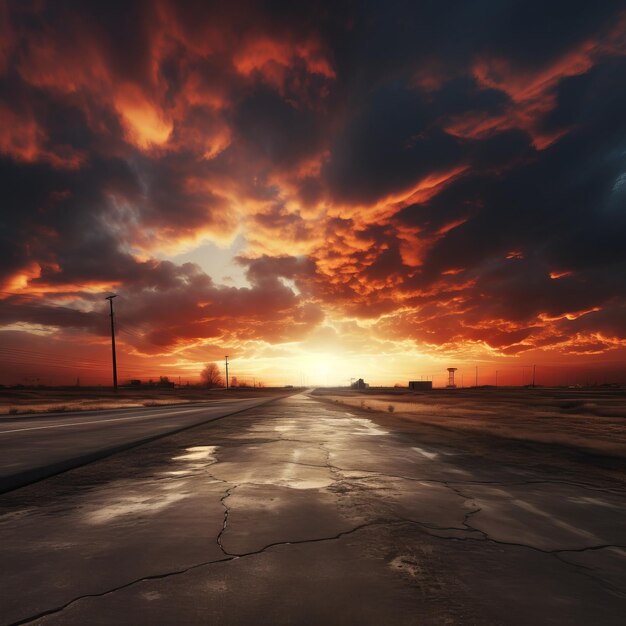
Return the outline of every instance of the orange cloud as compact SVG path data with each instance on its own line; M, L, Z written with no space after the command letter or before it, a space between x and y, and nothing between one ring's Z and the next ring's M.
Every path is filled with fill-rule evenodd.
M16 160L28 163L40 162L46 162L56 168L65 169L78 169L84 162L86 158L85 153L66 145L62 146L48 146L48 135L35 119L26 112L18 114L0 102L0 118L4 121L0 133L0 152Z
M292 67L295 63L302 62L309 73L321 75L326 78L331 79L335 77L335 73L325 55L320 44L311 39L307 41L294 42L272 38L265 36L259 36L244 43L242 48L236 52L233 58L233 63L237 71L245 76L249 76L254 72L258 72L269 83L280 89L285 85L285 69Z
M163 110L148 99L145 93L135 86L131 85L125 85L118 88L113 98L114 106L122 118L127 134L127 138L138 147L144 150L161 146L167 142L173 130L173 122Z
M545 313L540 313L537 317L542 321L551 322L565 319L570 320L575 320L590 313L596 312L602 309L599 307L593 307L589 309L581 311L568 312L555 316L551 316Z
M529 133L537 150L545 149L566 133L566 129L547 133L540 129L540 122L556 105L556 85L564 78L587 73L604 54L621 55L626 53L623 35L626 22L626 12L604 39L589 39L553 62L538 69L523 70L515 67L506 59L484 56L475 62L472 69L473 76L482 87L503 91L511 98L511 104L503 115L492 116L479 112L471 112L451 119L445 130L455 136L478 139L484 138L494 133L517 128Z
M551 271L549 275L552 280L557 279L569 276L570 276L574 273L571 271Z

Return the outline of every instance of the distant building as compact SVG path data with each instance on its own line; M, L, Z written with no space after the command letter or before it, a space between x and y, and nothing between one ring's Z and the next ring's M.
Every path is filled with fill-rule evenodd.
M432 381L409 381L408 386L410 390L421 391L432 390Z
M450 389L456 389L455 378L455 373L458 369L454 367L449 367L448 369L447 367L448 375L448 383L446 387Z
M351 384L351 389L365 389L369 387L369 384L365 383L365 381L361 378Z
M130 386L141 386L141 380L137 379L131 379L130 382Z

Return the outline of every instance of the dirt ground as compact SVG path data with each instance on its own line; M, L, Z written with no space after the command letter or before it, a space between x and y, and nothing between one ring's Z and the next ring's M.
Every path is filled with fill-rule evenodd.
M626 458L626 389L548 389L492 388L480 389L433 390L429 392L403 393L381 393L374 390L363 391L319 389L314 392L314 396L337 404L394 415L413 424L417 423L474 433L484 433L501 438L567 446L595 454Z
M23 388L19 389L13 388L0 389L0 418L6 416L65 411L71 412L121 408L160 406L200 402L230 398L245 398L272 395L281 395L285 393L285 389L271 388L255 388L209 389L197 387L185 387L173 389L146 388L121 389L116 393L109 389L97 388L66 388L62 389L46 388L39 389Z

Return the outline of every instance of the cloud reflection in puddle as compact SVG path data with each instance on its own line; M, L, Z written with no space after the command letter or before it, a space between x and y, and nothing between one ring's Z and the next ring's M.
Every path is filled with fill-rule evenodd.
M388 431L376 427L376 426L373 422L367 419L361 418L352 418L352 422L356 423L358 429L352 432L356 435L375 436L380 436L388 434Z
M217 446L194 446L186 449L186 454L180 455L172 458L172 460L197 461L215 461L216 459L214 455L217 449Z
M188 497L190 493L164 493L151 496L129 496L121 499L114 503L90 513L87 517L89 522L93 524L103 524L124 516L149 513L153 514L163 510L172 504Z
M185 462L184 469L178 469L164 472L160 474L171 479L157 485L149 482L144 482L134 485L136 493L119 498L107 505L87 514L87 522L93 524L104 524L125 516L155 514L178 502L191 496L191 491L182 491L188 482L181 479L191 474L196 470L201 469L216 462L215 452L218 446L194 446L186 449L184 454L173 457L172 461Z

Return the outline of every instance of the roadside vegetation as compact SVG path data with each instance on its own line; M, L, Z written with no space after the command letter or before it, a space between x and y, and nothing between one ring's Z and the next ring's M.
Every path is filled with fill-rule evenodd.
M8 388L0 389L0 418L54 412L68 412L140 407L154 407L199 402L228 398L245 398L272 395L283 395L287 391L283 388L251 387L231 388L227 390L223 388L191 387L184 387L170 389L148 388L122 388L117 394L106 388Z
M423 392L398 392L391 389L358 391L339 389L318 389L313 392L314 397L330 401L335 404L381 414L387 414L387 419L397 420L407 428L412 424L426 424L444 429L487 434L501 438L563 445L598 454L626 458L626 390L594 388L580 389L552 388L479 388L475 389L439 389Z

